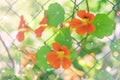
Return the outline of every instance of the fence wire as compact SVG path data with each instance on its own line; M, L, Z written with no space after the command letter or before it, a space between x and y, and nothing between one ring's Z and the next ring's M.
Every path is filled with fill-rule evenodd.
M0 50L1 48L0 55L0 69L7 67L11 69L15 66L14 59L15 61L13 54L17 53L18 50L22 45L17 42L15 37L12 35L16 34L18 23L19 25L19 19L21 15L24 15L27 22L28 25L33 26L31 25L35 22L33 21L39 20L40 17L41 19L41 15L43 15L44 10L48 8L46 7L50 6L48 5L54 2L57 2L61 4L65 4L63 3L66 2L64 1L69 2L71 8L72 6L72 10L69 10L65 9L66 15L66 19L64 20L68 20L73 17L74 17L76 11L83 8L82 6L84 6L85 2L85 0L52 0L18 0L0 0ZM120 9L120 0L95 0L96 2L96 4L101 3L99 6L101 7L103 6L105 7L101 8L102 9L97 11L103 12L105 12L101 10L104 8L109 9L105 11L108 16L112 14L115 16L116 16L116 14ZM87 71L85 73L81 78L85 77L85 75L88 75L90 71L92 71L94 69L101 59L104 60L106 60L107 57L110 56L111 51L109 51L101 55L103 56L99 58L95 56L90 55L95 59L95 64ZM50 46L47 43L53 38L55 37L56 33L52 33L46 40L41 39L40 42L41 40L42 45L45 45ZM77 43L77 47L73 50L76 50L82 46L80 45L79 45L82 41L83 40L79 41L74 38L74 36L72 36L72 40ZM109 37L106 38L110 41L107 42L111 42L114 38L110 39ZM90 12L94 6L93 5L89 5L90 7ZM107 6L104 5L108 4L107 5ZM65 8L67 8L66 5ZM13 47L14 49L14 50L12 49ZM113 77L115 76L113 75L112 75ZM26 19L31 19L29 20ZM8 58L7 60L5 59ZM33 46L32 48L34 48ZM11 65L12 63L12 67ZM118 78L117 80L119 80Z

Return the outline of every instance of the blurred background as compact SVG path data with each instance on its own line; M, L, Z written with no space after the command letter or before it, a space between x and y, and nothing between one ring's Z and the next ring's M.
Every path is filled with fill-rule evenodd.
M24 42L21 43L17 41L16 36L16 35L18 31L18 27L21 15L24 15L25 20L27 24L28 25L32 28L34 29L38 27L40 21L44 15L44 11L48 9L48 6L52 3L57 2L62 5L65 11L65 20L67 20L71 19L72 14L79 10L79 9L86 10L86 5L85 0L0 0L0 80L53 80L57 78L55 77L59 77L58 80L120 80L120 61L119 63L120 57L120 6L120 0L88 0L90 12L92 12L95 14L100 13L104 13L106 14L117 23L114 31L112 35L107 37L105 37L102 39L94 38L87 43L83 52L81 53L90 53L88 54L82 55L73 62L73 66L74 73L70 71L64 72L61 76L57 74L59 74L59 70L54 73L53 70L48 69L48 73L45 72L45 73L35 67L33 68L31 63L30 63L25 67L26 68L21 70L20 65L21 67L21 61L20 57L22 53L18 50L24 45L29 46L28 49L32 51L36 51L40 47L44 45L50 45L52 41L53 43L54 34L52 30L51 31L47 30L45 31L43 37L40 39L36 39L34 34L29 33L26 38ZM78 37L76 36L77 40L82 37ZM74 76L72 75L75 74Z

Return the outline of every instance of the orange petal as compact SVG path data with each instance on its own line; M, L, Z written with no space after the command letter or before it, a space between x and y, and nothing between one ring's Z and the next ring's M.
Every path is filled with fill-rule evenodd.
M52 66L53 66L55 70L56 69L60 68L60 64L61 66L60 61L61 63L60 58L57 58L54 62Z
M24 31L20 31L20 33L19 31L16 37L19 42L23 41L24 39Z
M49 65L53 65L53 64L56 60L58 57L58 55L54 52L49 52L46 56L47 61L51 64Z
M81 20L74 18L70 21L70 25L72 28L76 28L79 27L82 22Z
M68 58L64 57L62 61L62 66L64 69L68 69L71 65L71 62Z
M94 15L90 13L88 13L86 14L90 21L93 21L94 19Z
M30 57L33 63L36 64L36 54L31 54Z
M39 24L41 25L42 24L47 24L47 19L45 15Z
M76 31L79 35L83 35L87 33L91 33L95 31L95 27L91 24L86 24L88 25L84 25L82 26L77 28Z
M78 27L76 30L76 31L79 35L83 35L86 34L86 30L87 26L80 26L82 27Z
M77 14L80 18L84 18L86 14L86 11L84 10L79 10L78 9Z
M36 37L41 37L44 30L45 30L46 26L41 26L35 30Z
M60 44L58 42L54 42L52 45L54 51L55 50L56 51L60 51Z
M66 56L70 53L69 49L65 46L63 46L62 45L61 50L65 52L64 55Z
M22 14L20 17L20 23L18 29L27 28L29 27L25 24L24 16Z
M20 23L18 29L24 28L23 27L24 22L25 24L24 17L22 14L20 17Z
M35 65L36 63L36 53L34 52L32 52L25 50L25 52L30 58Z
M92 33L96 30L95 29L94 25L90 24L88 24L87 33Z
M41 20L39 24L41 25L42 24L47 24L47 18L45 14L46 14L46 9L44 12L44 16L42 20Z
M24 54L22 54L20 58L21 64L22 69L24 67L28 64L29 60L29 57Z

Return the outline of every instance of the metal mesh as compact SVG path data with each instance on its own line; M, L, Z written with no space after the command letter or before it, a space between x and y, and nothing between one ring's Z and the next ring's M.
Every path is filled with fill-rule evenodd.
M28 25L33 28L37 28L35 27L39 25L34 23L36 22L39 22L41 18L43 15L44 11L49 5L50 4L54 2L57 2L63 5L63 3L64 5L65 11L66 12L65 17L66 15L65 20L69 20L70 18L74 17L75 12L80 9L86 9L85 2L85 0L28 0L1 0L0 3L0 42L1 40L0 45L0 69L4 68L2 67L7 67L11 68L15 66L14 60L16 60L15 56L12 55L19 54L18 51L18 50L22 45L16 41L16 37L12 35L16 35L19 22L19 19L21 15L24 15ZM120 1L110 0L95 0L95 1L93 5L90 5L91 3L89 5L90 12L92 10L96 13L98 13L94 11L98 8L94 9L94 4L95 4L102 3L98 6L99 8L99 10L96 10L102 13L102 12L104 13L105 12L108 16L112 14L115 19L116 20L115 16L116 12L120 10ZM95 61L95 63L92 68L85 72L85 75L81 76L82 77L86 77L84 76L86 75L95 68L98 63L99 65L99 61L102 60L106 60L107 57L110 56L111 51L105 51L107 52L103 54L101 53L102 58L101 56L99 59L96 55L95 57L91 55L94 59ZM37 48L36 46L34 47L30 45L31 47L36 49L42 45L47 45L48 47L48 42L51 41L52 38L54 38L56 33L51 33L45 40L41 39L40 42L37 40L35 40L37 44ZM72 39L75 43L76 41L77 47L73 50L77 50L82 45L78 45L86 38L84 38L80 41L76 40L73 35L72 38ZM108 37L107 36L108 42L113 41ZM67 4L64 4L65 2L69 2L69 5L71 6L67 6ZM67 8L70 7L71 7L72 8ZM39 42L40 44L40 45L38 44ZM47 36L46 34L45 36Z

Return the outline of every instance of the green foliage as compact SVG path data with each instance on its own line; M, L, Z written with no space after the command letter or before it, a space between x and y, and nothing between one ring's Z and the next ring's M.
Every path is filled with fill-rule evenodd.
M103 14L97 14L95 17L95 18L93 22L93 23L96 28L95 33L94 31L93 35L99 38L102 38L106 36L110 36L112 33L115 27L115 22L108 17L107 15Z
M46 54L51 51L50 50L48 47L49 46L42 46L37 52L36 58L37 62L37 66L42 69L46 69L45 70L49 67L48 66L46 59Z
M71 43L72 39L70 33L70 29L68 28L61 28L59 34L56 36L55 41L59 42L61 45L65 45L69 48L73 45Z
M1 71L0 72L0 80L19 80L15 75L13 71L13 70L6 68Z
M70 53L68 57L71 61L72 60L76 54L76 50L75 52L73 48L71 51L70 49Z
M35 64L33 68L32 68L35 74L38 74L40 70L40 68L36 65Z
M52 26L56 27L64 21L64 14L65 14L64 10L61 5L57 3L52 3L54 4L49 5L48 10L46 12L47 22L48 26Z
M102 52L102 49L105 45L105 43L101 42L95 42L91 40L87 42L85 46L80 52L79 56L82 57L86 55L87 54L93 53L98 54Z
M98 5L97 3L98 7L97 9L99 12L102 7L105 2L106 4L106 0L99 0Z
M94 80L113 80L112 76L107 72L104 70L96 70L94 77Z
M56 77L55 73L53 72L55 71L51 71L44 73L36 80L54 80Z
M5 42L7 49L4 45L0 46L1 50L3 49L3 51L1 51L1 55L0 60L1 60L0 65L4 64L6 61L5 65L1 66L0 67L0 80L30 80L36 78L38 79L36 80L55 80L55 78L59 75L59 76L58 80L64 80L60 78L66 77L66 74L58 74L56 74L60 72L53 72L56 71L47 64L46 55L51 51L52 47L48 47L47 45L51 45L55 41L60 43L61 47L63 45L67 46L70 50L70 54L68 57L72 62L72 66L76 69L84 72L87 76L84 77L90 76L95 76L90 80L113 80L112 76L107 71L103 70L97 70L94 68L97 68L96 63L98 66L98 68L105 69L110 66L111 70L114 66L114 65L110 58L111 58L111 56L107 56L103 52L102 56L101 55L103 48L109 46L104 43L95 38L95 37L100 38L104 38L104 37L112 35L112 33L115 27L115 21L114 21L108 17L110 17L115 18L112 16L116 16L113 14L120 10L118 10L120 6L116 2L119 0L111 0L111 2L114 1L116 5L111 5L113 3L111 3L106 0L88 0L89 5L93 5L94 3L94 6L87 6L88 9L89 7L90 12L98 13L95 17L94 21L92 22L96 29L94 33L87 38L85 38L85 35L81 36L74 31L73 31L72 35L70 32L70 28L60 28L60 25L70 21L76 14L77 10L86 10L87 12L86 5L86 1L82 0L74 1L76 0L71 0L63 1L63 3L61 3L65 6L63 7L58 3L53 3L49 5L52 2L44 3L44 1L40 0L40 2L39 2L32 0L28 2L32 4L26 6L31 8L32 9L28 9L29 13L24 13L26 9L24 8L23 12L22 12L25 17L26 25L30 26L33 30L30 33L26 31L25 34L25 39L22 43L18 44L15 39L15 43L10 41L12 44L6 44L10 40L6 41ZM36 64L32 63L32 61L27 64L28 65L22 68L23 69L16 67L19 65L20 67L20 62L22 62L21 57L21 52L16 52L24 46L26 50L30 51L34 50L39 47L38 46L42 44L42 46L44 42L45 44L37 51L36 56ZM7 14L8 16L4 15L2 19L3 20L1 24L4 24L6 30L2 29L3 25L1 25L1 29L0 31L3 32L8 31L10 34L11 40L13 36L11 36L12 31L17 30L16 26L14 30L12 30L16 24L19 25L17 20L16 18L12 18L13 19L15 19L10 21L12 16L12 15ZM45 15L47 18L47 25L46 23L45 26L51 26L49 28L47 27L43 33L43 35L38 40L37 36L35 39L35 34L34 32L37 28L39 26L44 26L44 25L45 24L37 24L40 22L39 19L43 19L41 13L38 17L39 11L44 12L43 8L45 10L48 6L48 10L45 11ZM112 54L115 59L119 61L120 59L120 39L115 39L115 40L111 42L110 47ZM1 67L7 67L12 64L10 60L9 55L5 54L9 52L14 61L15 69L9 67L9 69L7 68L2 69ZM113 11L110 10L110 11L106 9L109 5L109 4L113 7ZM109 16L104 14L98 14L102 12L104 13L109 12L110 12ZM95 54L91 59L90 55L86 55L91 53L95 53ZM77 48L76 50L76 45L80 47L80 53ZM25 53L27 57L25 57L30 59L32 55L30 56ZM11 51L12 46L16 46L16 49L12 50ZM5 23L4 19L9 20L10 22ZM75 72L75 75L79 75L79 73L73 71L73 75ZM115 51L118 52L117 56L113 54ZM17 71L20 70L20 71L17 76L16 69L18 69ZM111 71L112 75L116 75L116 73L112 73L112 70ZM101 54L97 56L97 60L96 61L96 56L97 54ZM38 6L43 3L42 7ZM37 10L38 14L34 14ZM15 24L8 24L8 23L12 23L11 21ZM82 42L83 44L86 40L86 42L83 46ZM3 12L7 12L5 11L7 10L3 11L4 7L2 11ZM12 25L13 26L12 29L10 25ZM59 54L59 51L55 53ZM63 55L59 55L60 58ZM32 46L33 49L31 49L31 44ZM74 43L75 39L77 41ZM99 59L99 56L102 57ZM81 76L82 79L84 76ZM48 4L48 5L44 5L47 4L46 3ZM115 8L116 11L114 11ZM6 8L7 9L10 7ZM66 15L65 13L66 10ZM2 38L2 33L1 36Z
M99 0L103 3L106 3L108 1L104 0Z
M120 60L120 39L115 39L115 40L111 42L110 48L112 52L113 57L117 60ZM117 53L114 53L115 52Z
M73 65L76 69L84 71L83 67L82 66L78 64L78 59L76 59L73 61Z

